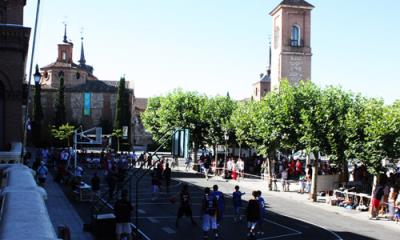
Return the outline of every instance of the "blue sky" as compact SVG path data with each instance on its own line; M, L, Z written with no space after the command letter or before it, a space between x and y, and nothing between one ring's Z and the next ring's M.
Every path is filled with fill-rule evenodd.
M193 90L210 95L225 95L228 91L234 99L242 99L251 96L251 85L258 80L260 73L266 70L268 51L268 39L271 34L271 18L268 13L282 0L120 0L116 1L96 0L41 0L41 4L36 53L34 62L43 66L55 61L57 54L57 44L61 43L63 35L63 21L68 22L68 36L74 43L74 59L77 63L79 58L81 29L84 28L84 41L87 64L93 65L95 75L102 80L118 80L124 73L127 79L133 83L136 97L148 97L164 94L178 87L187 90ZM398 71L400 67L400 52L398 22L398 12L400 1L392 0L379 1L373 0L309 0L316 7L312 12L312 81L321 86L332 85L341 86L345 89L371 97L379 97L390 103L399 98L400 78ZM25 25L33 28L36 0L28 0L25 9Z

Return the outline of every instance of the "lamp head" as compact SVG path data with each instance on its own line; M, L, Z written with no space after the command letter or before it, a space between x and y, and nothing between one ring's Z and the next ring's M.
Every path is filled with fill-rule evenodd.
M36 70L34 74L34 77L35 85L38 85L40 83L41 75L39 71L39 68L37 64L36 65Z

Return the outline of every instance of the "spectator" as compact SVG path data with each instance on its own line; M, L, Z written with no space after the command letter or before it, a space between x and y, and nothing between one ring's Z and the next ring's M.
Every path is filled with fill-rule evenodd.
M92 200L95 198L99 197L100 183L100 179L97 175L97 173L96 171L91 179L92 198Z
M37 170L38 177L38 181L40 186L44 187L45 182L46 182L48 171L48 170L44 162L42 161L40 165Z
M169 195L169 188L171 180L171 168L170 168L168 163L166 163L166 166L163 172L164 177L166 186L166 190Z
M118 240L123 239L123 234L127 235L128 239L131 239L132 230L130 225L131 221L131 214L133 210L133 205L129 202L128 197L128 193L126 190L122 190L121 198L116 202L114 206L114 210L116 222L116 232L117 238Z

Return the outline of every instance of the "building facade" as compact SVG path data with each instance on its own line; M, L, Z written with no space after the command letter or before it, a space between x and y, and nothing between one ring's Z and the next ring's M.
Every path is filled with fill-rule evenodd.
M58 48L56 61L40 69L42 77L40 83L41 89L41 99L44 116L42 126L54 125L56 103L58 95L58 90L60 86L60 79L63 78L64 82L64 101L66 112L66 121L73 124L82 125L84 129L89 129L95 127L103 127L103 133L107 134L111 133L116 111L116 105L118 94L118 89L119 81L111 81L99 80L93 73L93 67L86 64L83 43L83 38L81 43L80 56L78 64L73 61L73 51L74 43L67 41L66 26L62 43L58 44ZM126 93L129 101L128 107L132 117L128 127L132 130L133 109L135 98L133 89L129 88L129 82L125 82Z
M24 80L26 63L30 34L30 28L23 27L23 11L26 1L24 0L16 0L10 1L4 0L0 0L0 89L0 150L5 150L9 149L11 144L15 142L22 142L23 134L23 106L25 103L23 98L24 88Z
M312 55L311 48L311 10L315 7L304 0L284 0L274 9L269 13L272 17L273 32L272 33L272 56L271 79L271 90L278 90L280 81L284 79L288 80L290 84L294 85L298 84L301 80L311 80L311 59Z

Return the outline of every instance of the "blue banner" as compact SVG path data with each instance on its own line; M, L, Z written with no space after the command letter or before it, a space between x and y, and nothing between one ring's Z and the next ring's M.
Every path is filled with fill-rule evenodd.
M84 115L86 116L90 116L91 110L90 112L91 108L91 93L86 92L85 94L84 92Z

